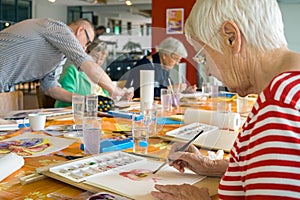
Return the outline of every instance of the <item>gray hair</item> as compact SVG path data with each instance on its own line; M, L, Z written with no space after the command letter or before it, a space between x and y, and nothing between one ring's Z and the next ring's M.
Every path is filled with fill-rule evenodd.
M159 53L175 54L184 58L186 58L188 55L187 51L182 42L177 39L176 39L172 37L169 37L165 39L159 44L160 45L156 47L156 51L161 52Z
M286 38L285 40L282 16L278 4L276 0L197 0L185 24L185 35L190 44L194 44L192 38L198 38L212 48L222 53L221 47L220 32L223 21L234 21L238 26L248 45L263 52L264 51L272 50L287 45Z
M105 42L98 40L94 40L96 41L93 41L91 45L89 45L87 49L87 53L91 54L101 52L104 54L108 54L107 45Z

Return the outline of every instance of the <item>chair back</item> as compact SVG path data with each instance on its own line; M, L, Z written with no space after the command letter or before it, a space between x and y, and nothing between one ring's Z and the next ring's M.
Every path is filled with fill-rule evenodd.
M0 115L4 115L11 111L18 110L23 110L23 92L21 91L12 91L14 92L10 92L0 93Z
M39 85L37 86L36 87L36 91L37 97L39 108L54 108L55 100L54 98L53 100L53 98L49 96L44 94L41 89Z

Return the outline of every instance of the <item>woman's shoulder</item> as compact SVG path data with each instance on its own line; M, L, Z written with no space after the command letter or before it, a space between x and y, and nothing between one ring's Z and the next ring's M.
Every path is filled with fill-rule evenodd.
M265 99L273 99L273 100L281 102L285 104L290 104L293 106L297 106L297 102L300 97L300 86L299 88L300 82L300 71L287 71L289 72L285 72L281 73L274 77L268 86L263 92Z

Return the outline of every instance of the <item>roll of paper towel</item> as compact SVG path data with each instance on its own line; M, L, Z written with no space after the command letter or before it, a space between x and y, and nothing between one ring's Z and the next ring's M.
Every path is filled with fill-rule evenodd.
M217 126L220 128L226 129L230 129L235 131L239 130L239 129L241 125L241 119L239 114L235 113L219 113L215 111L205 110L193 109L189 108L185 111L184 116L184 123L188 124L196 122Z
M143 111L144 105L145 102L149 103L153 103L154 97L154 70L141 70L140 73L140 95L141 111Z
M19 169L24 165L24 161L23 157L16 155L18 154L12 153L10 153L0 158L0 181L1 181Z

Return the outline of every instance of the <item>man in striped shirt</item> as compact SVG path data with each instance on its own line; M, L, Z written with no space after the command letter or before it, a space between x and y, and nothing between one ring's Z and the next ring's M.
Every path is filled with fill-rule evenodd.
M235 142L231 151L229 160L211 160L203 156L194 146L190 146L186 152L176 152L180 144L174 144L170 152L169 159L173 161L170 165L183 172L186 167L198 174L212 176L222 176L218 192L220 199L265 199L300 199L300 54L290 51L287 47L287 43L284 35L282 17L278 4L276 0L197 0L185 24L185 33L188 40L194 47L197 53L194 59L204 65L206 72L220 79L232 92L237 92L241 97L254 92L259 94L258 98ZM209 193L206 188L199 188L185 184L183 185L156 185L155 188L159 191L153 191L152 195L157 198L166 200L175 199L210 199Z
M71 23L69 26L61 22L50 19L28 19L20 22L5 29L0 32L0 92L6 92L11 90L16 84L40 80L42 90L48 95L57 100L68 102L72 102L72 93L62 88L58 82L58 79L62 71L62 66L67 58L80 70L84 71L90 79L108 91L112 97L123 96L125 92L114 85L108 75L103 71L102 67L96 64L95 62L85 51L95 34L93 25L87 20L83 19L79 19ZM128 99L133 94L127 94Z

